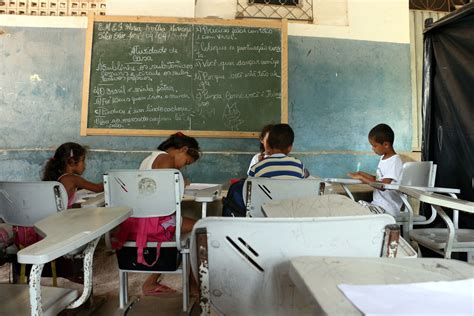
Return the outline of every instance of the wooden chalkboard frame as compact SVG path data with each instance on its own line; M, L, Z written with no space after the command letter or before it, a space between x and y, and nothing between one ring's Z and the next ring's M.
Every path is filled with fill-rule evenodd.
M80 136L94 135L125 136L166 136L179 131L175 130L152 130L130 129L110 129L88 128L89 93L90 85L93 38L94 22L115 22L148 23L172 23L233 26L256 27L275 28L280 30L281 38L281 123L288 123L288 69L287 62L288 58L287 43L287 20L275 21L249 20L202 19L198 18L193 19L187 18L168 18L128 16L99 16L91 15L88 19L88 25L86 34L85 57L83 78L82 109ZM191 130L180 130L190 136L203 137L242 138L253 138L258 137L260 131L251 132L231 131L213 131Z

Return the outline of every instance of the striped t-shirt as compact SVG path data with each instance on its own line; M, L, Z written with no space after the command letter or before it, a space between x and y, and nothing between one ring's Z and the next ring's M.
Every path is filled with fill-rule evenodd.
M280 179L300 179L304 178L304 167L301 161L295 158L287 156L283 154L274 154L269 156L251 167L248 173L249 177L262 177Z

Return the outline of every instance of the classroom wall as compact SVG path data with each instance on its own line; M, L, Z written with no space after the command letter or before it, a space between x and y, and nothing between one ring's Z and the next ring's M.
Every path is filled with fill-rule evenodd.
M406 153L410 151L412 138L408 9L408 0L369 1L365 0L335 1L331 10L329 1L318 0L314 3L327 9L327 16L315 12L316 21L323 21L327 24L290 23L288 40L289 122L295 130L296 138L293 154L301 159L314 176L340 177L360 166L361 170L374 172L378 158L371 151L366 136L371 127L380 122L386 122L394 128L396 135L395 146L397 150ZM113 168L136 168L142 159L164 139L159 137L79 136L85 29L85 18L2 16L0 20L0 138L0 180L38 180L45 160L52 156L55 147L66 141L73 141L88 145L90 149L85 177L98 182L103 172ZM183 172L193 180L201 182L224 182L231 178L244 176L251 157L258 148L258 141L250 139L220 139L198 138L205 155L199 163L190 166ZM197 1L195 17L219 14L223 17L230 17L235 10L235 2L226 0Z

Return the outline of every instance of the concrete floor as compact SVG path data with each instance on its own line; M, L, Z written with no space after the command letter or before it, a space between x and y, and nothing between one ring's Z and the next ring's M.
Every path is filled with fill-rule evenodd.
M106 249L105 244L102 239L95 251L93 269L93 299L78 309L65 311L59 315L75 315L79 316L92 315L97 316L108 315L120 315L124 313L119 310L118 285L118 267L116 258L114 253ZM126 315L188 315L182 311L181 275L162 275L161 283L166 285L176 290L175 294L163 296L143 296L142 291L142 285L149 274L141 273L129 273L129 295L134 302ZM63 278L58 278L57 282L59 287L72 288L82 291L82 285L71 282ZM9 265L5 264L0 269L0 283L8 283L10 270ZM52 278L42 278L42 285L52 286ZM191 297L191 305L196 301L196 297Z
M106 249L103 238L97 248L94 254L93 275L93 302L77 309L65 311L60 315L92 315L96 316L107 315L117 315L124 314L119 311L118 272L118 267L116 257L114 253ZM143 296L142 291L142 285L149 274L141 273L130 273L128 290L130 297L139 298L132 306L126 315L187 315L182 310L181 276L179 274L169 275L162 275L161 283L170 287L176 290L176 295L168 295L160 297L156 296ZM201 207L200 203L188 202L182 202L183 215L192 218L199 219L201 212ZM222 211L222 205L219 200L208 205L208 216L220 216ZM0 267L0 283L6 283L10 282L10 268L8 263ZM72 288L82 291L82 285L71 282L63 278L58 278L57 282L59 287ZM42 285L52 286L52 278L42 278ZM197 309L190 309L192 315L198 315ZM191 305L196 301L196 297L191 297L190 301Z

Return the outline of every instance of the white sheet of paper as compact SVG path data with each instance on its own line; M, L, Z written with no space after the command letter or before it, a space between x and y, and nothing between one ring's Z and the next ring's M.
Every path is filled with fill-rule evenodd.
M95 192L83 189L76 191L76 193L74 203L82 203L89 199L96 197L99 195L103 194L103 192Z
M474 315L474 279L466 279L464 280L429 282L405 284L377 285L355 285L341 284L337 286L351 302L362 312L366 315L385 315L383 314L397 315Z
M190 185L186 186L185 190L202 190L207 189L209 188L218 186L219 184L200 183L191 183Z

